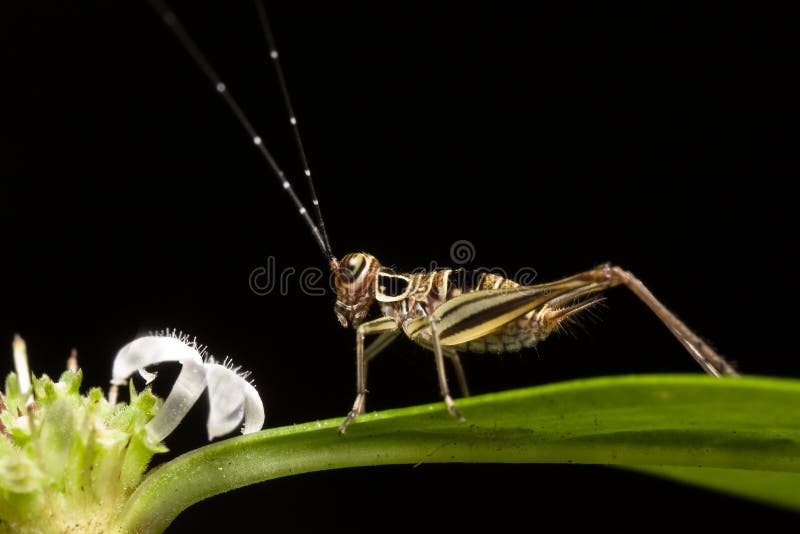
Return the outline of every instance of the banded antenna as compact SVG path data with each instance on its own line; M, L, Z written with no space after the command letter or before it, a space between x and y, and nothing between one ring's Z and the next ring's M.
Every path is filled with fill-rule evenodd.
M275 68L285 106L289 115L289 119L298 152L300 156L315 211L318 226L326 247L329 252L331 249L315 189L310 168L291 101L288 88L280 61L275 39L270 26L265 8L262 0L254 0L266 41L268 45L270 58Z
M274 63L285 104L289 113L289 118L307 178L318 222L314 222L282 170L241 108L211 64L188 33L172 9L162 0L149 0L150 3L187 52L209 80L228 106L281 183L282 188L286 191L300 214L309 227L321 250L331 266L335 266L337 262L332 252L325 229L318 202L296 120L289 97L286 82L278 58L277 50L268 24L263 6L256 0L256 4L270 51L270 55Z

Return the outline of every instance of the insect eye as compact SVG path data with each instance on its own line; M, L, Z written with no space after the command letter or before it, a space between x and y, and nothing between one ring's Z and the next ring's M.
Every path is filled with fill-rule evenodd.
M354 281L359 277L366 266L367 262L363 254L354 254L345 258L339 270L339 275L342 280L349 283Z
M364 262L363 257L359 256L355 256L350 258L347 263L347 267L352 274L357 274L360 270Z
M346 256L344 259L338 270L338 277L343 281L347 283L351 283L355 281L363 268L364 260L362 256L355 254Z

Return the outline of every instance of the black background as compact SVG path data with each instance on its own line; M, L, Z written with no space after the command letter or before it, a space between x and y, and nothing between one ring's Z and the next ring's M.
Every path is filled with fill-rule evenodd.
M795 245L794 201L783 185L796 177L796 96L788 19L779 13L736 12L731 8L677 12L563 6L558 10L510 5L347 4L295 2L268 7L336 254L365 249L399 269L452 264L448 248L458 239L470 240L477 253L471 267L534 268L545 281L611 260L635 272L667 304L748 374L797 376L800 371L794 339L795 268L787 254ZM293 277L288 295L257 296L248 289L249 274L273 256L279 268L326 267L309 234L268 169L222 102L144 1L88 4L29 2L2 16L3 89L0 164L4 184L0 199L0 341L20 332L27 338L34 371L58 374L70 347L77 347L88 385L105 384L115 352L135 335L168 327L183 330L249 369L266 402L268 427L345 415L354 393L354 334L337 326L330 296L305 296ZM277 531L343 526L466 529L517 524L633 527L645 524L734 526L745 520L790 521L785 512L621 471L585 466L422 466L347 470L286 478L222 495L184 512L170 529L175 532L220 524L237 531L256 524ZM466 370L476 393L582 377L628 373L701 372L653 315L619 288L583 327L519 355L465 357ZM254 10L250 2L183 2L174 6L291 177L302 175ZM402 339L370 367L370 410L436 401L438 395L431 357ZM176 454L204 443L204 406L166 442Z

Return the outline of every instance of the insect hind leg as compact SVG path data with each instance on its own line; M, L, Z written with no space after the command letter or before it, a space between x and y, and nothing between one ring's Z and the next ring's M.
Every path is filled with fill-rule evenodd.
M735 368L673 313L663 305L643 283L630 272L612 264L606 264L589 271L576 275L609 288L619 285L624 285L649 307L652 312L661 319L664 324L706 372L714 376L738 376Z

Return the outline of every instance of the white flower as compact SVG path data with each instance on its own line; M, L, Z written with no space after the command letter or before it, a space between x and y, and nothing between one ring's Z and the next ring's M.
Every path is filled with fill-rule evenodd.
M232 368L228 362L219 365L210 355L204 362L205 350L185 335L167 331L166 335L151 335L136 339L123 347L118 353L114 361L111 383L116 386L125 384L133 372L139 372L149 383L157 375L146 371L145 367L167 361L175 361L181 363L183 367L171 391L160 410L146 426L148 436L156 442L161 441L174 430L208 386L210 411L207 426L209 440L230 432L244 419L242 433L251 433L261 429L265 418L263 404L254 387L247 381L246 376L238 374L239 368Z

